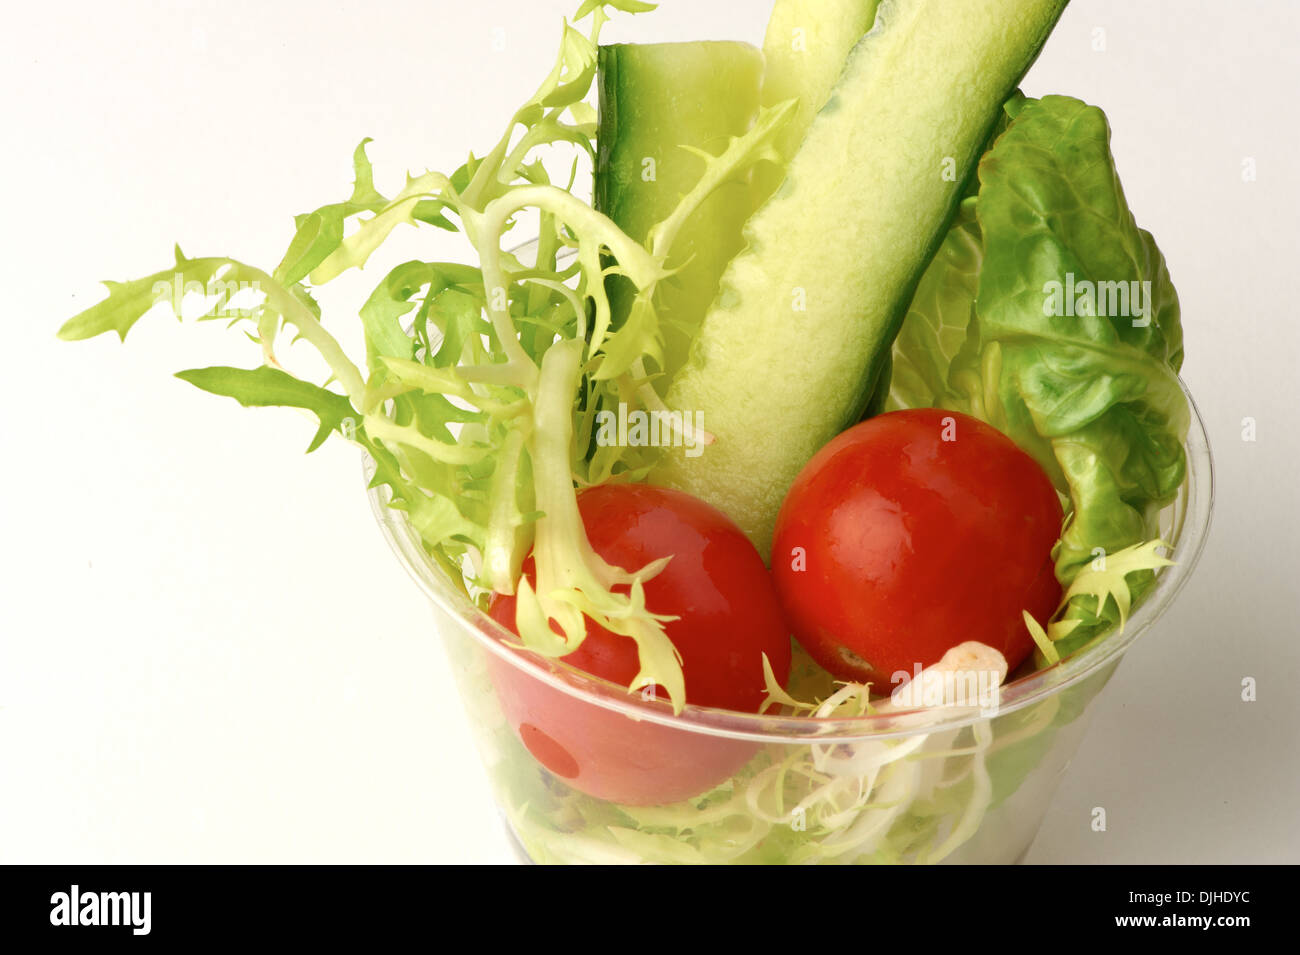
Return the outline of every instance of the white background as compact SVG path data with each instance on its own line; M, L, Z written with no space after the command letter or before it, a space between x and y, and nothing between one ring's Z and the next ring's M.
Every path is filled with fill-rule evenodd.
M128 279L167 267L175 240L190 254L223 254L274 266L292 234L291 216L348 195L355 142L370 135L381 189L396 190L405 170L454 169L472 147L482 152L552 64L560 20L578 0L184 2L10 4L0 42L3 321L5 446L0 533L0 859L7 862L346 861L498 862L510 858L423 600L385 547L366 508L357 456L342 443L304 457L312 426L292 411L249 411L169 377L184 367L258 362L255 347L217 325L141 322L125 348L112 339L57 343L57 325L101 297L100 278ZM1138 644L1096 706L1093 730L1073 763L1029 860L1040 863L1300 861L1298 558L1296 384L1300 343L1295 307L1300 3L1271 0L1075 0L1025 85L1028 93L1068 92L1106 108L1126 190L1140 223L1157 235L1182 296L1188 357L1184 373L1207 421L1218 462L1219 498L1211 545L1193 581L1158 629ZM657 14L614 22L605 39L762 38L766 0L668 0ZM377 263L334 300L337 329L396 256ZM457 248L417 234L405 252L433 259ZM1240 702L1242 677L1258 679L1258 703ZM1108 832L1090 831L1091 807L1107 808ZM1240 438L1246 416L1257 419L1258 441ZM1242 181L1246 157L1254 158L1257 181Z

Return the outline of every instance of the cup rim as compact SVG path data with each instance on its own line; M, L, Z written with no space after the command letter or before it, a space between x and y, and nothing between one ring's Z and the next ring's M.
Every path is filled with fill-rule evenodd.
M416 532L402 512L389 508L387 487L369 487L374 470L373 462L363 457L369 501L377 523L404 568L433 604L488 652L560 692L633 719L712 736L756 742L857 742L952 730L1041 703L1114 662L1161 617L1190 578L1204 550L1212 518L1214 495L1213 459L1203 419L1186 384L1179 378L1191 415L1185 444L1186 476L1175 501L1161 512L1161 536L1172 545L1169 556L1176 562L1158 573L1154 589L1128 617L1126 627L1055 663L1001 686L999 703L993 711L974 706L921 707L849 717L767 715L686 704L677 715L665 701L647 701L618 684L585 673L559 660L548 659L519 647L517 636L481 610L428 554Z

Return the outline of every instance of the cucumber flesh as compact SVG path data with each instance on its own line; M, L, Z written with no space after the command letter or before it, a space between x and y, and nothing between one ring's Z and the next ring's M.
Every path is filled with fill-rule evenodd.
M669 217L684 195L697 184L705 164L702 158L681 147L691 147L717 155L752 126L758 110L764 58L758 49L743 42L707 42L602 45L599 52L599 122L594 204L635 240L645 242L650 228ZM657 289L656 306L663 334L666 372L673 372L685 362L691 340L718 291L719 280L728 263L743 246L743 226L757 206L747 175L719 188L694 213L678 235L666 265L681 270ZM635 291L628 280L614 275L607 284L615 324L628 314Z
M797 111L776 142L777 150L787 162L795 154L815 116L827 102L852 50L872 26L880 0L776 0L768 25L763 48L765 67L760 103L766 108L794 98L798 101ZM767 165L755 172L756 195L760 202L772 194L784 179L785 165Z
M882 0L873 29L856 46L828 104L816 117L789 168L786 186L751 218L745 230L747 245L725 272L718 299L705 318L687 363L673 379L666 398L671 408L702 415L701 425L717 439L696 458L667 451L649 479L691 492L726 511L766 554L782 498L801 468L821 446L859 416L873 393L919 276L935 249L1002 105L1037 55L1068 0Z

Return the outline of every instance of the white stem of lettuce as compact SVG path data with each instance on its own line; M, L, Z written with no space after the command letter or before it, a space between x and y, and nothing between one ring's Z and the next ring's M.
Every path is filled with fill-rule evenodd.
M679 655L662 627L664 620L645 607L642 583L664 567L661 560L632 573L608 564L591 548L580 513L572 475L573 407L582 369L583 340L570 339L554 343L543 356L534 418L535 428L529 440L537 508L542 514L535 523L536 591L523 579L518 584L516 627L525 644L536 651L559 657L576 650L586 636L586 616L610 630L633 638L637 642L641 669L629 688L630 692L652 684L663 687L677 712L685 703L684 681ZM618 583L630 583L631 594L621 596L609 589ZM562 635L552 632L551 621L559 625Z
M520 468L527 434L523 427L516 427L510 431L497 458L490 489L491 511L483 557L483 572L488 585L500 594L513 594L521 572L522 556L527 548L520 545L518 538L521 519L517 499Z

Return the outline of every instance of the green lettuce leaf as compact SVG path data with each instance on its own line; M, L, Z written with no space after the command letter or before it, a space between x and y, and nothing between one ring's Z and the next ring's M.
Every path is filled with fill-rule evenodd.
M981 163L977 215L985 252L971 332L950 372L950 384L980 416L999 426L1040 462L1072 500L1073 514L1056 555L1058 577L1066 583L1099 552L1111 553L1157 536L1157 512L1173 500L1186 475L1183 445L1189 425L1189 410L1177 376L1183 354L1179 306L1164 260L1150 235L1138 228L1125 200L1109 149L1109 128L1102 111L1071 98L1054 96L1027 105Z
M961 203L955 221L921 280L894 346L887 409L937 407L949 402L948 376L950 365L965 341L973 310L983 258L982 239L976 217L976 199L970 196Z
M1151 235L1137 226L1116 173L1107 121L1101 110L1069 97L1049 96L1039 100L1014 99L1006 108L1009 124L998 134L978 167L978 194L965 200L947 238L921 282L895 348L889 407L938 406L969 413L999 428L1036 459L1070 503L1070 514L1054 555L1058 578L1065 589L1092 561L1159 538L1158 515L1175 497L1185 477L1184 445L1191 414L1177 375L1184 357L1179 302L1163 257ZM1066 655L1120 622L1125 607L1077 593L1056 620L1057 650ZM1154 584L1154 566L1131 568L1125 582L1134 603Z
M310 411L320 420L319 428L308 449L309 453L319 447L331 433L343 431L345 420L356 424L356 414L347 398L297 378L279 369L267 366L250 369L217 366L179 372L176 376L209 393L234 398L245 407L294 407Z

